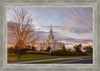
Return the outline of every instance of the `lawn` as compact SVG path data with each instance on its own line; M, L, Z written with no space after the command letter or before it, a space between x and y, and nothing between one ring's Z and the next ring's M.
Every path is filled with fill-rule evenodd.
M37 54L39 55L35 54L29 54L21 55L20 58L22 59L18 60L18 58L16 54L8 54L7 57L9 58L8 61L9 62L17 62L24 61L37 60L50 59L59 58L63 58L76 57L83 57L81 56L55 56L45 55L41 55ZM91 55L90 54L90 56L91 56Z
M92 58L92 56L88 57L81 57L84 59Z

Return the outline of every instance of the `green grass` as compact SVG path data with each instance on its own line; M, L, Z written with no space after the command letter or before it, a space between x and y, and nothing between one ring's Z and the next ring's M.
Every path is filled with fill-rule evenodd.
M83 59L94 58L92 56L88 57L82 57Z
M65 59L63 60L58 60L48 61L38 62L28 63L31 64L47 64L60 62L67 61L77 60L79 59Z
M63 58L76 57L83 57L81 56L56 56L44 55L34 54L30 54L20 55L20 58L22 59L18 60L18 56L15 54L10 54L8 53L7 57L12 59L13 60L8 60L8 62L17 62L24 61L37 60L49 59L58 58ZM91 56L90 54L89 56Z

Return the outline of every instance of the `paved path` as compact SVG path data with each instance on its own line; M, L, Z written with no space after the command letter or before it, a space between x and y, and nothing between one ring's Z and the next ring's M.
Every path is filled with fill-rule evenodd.
M87 58L89 59L83 59L70 61L66 61L54 63L52 64L92 64L93 63L93 59L91 58Z
M59 58L51 59L39 60L27 61L16 62L8 63L11 64L25 64L30 63L37 62L50 61L58 60L71 59L79 59L79 60L83 58L80 57L73 57L69 58ZM89 56L81 56L84 57L91 57Z

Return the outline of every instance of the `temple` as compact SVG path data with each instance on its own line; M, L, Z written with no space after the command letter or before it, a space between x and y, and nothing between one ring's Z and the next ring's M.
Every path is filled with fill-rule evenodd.
M47 50L48 46L49 47L53 50L58 50L64 48L62 47L66 45L65 44L57 41L57 40L54 39L53 31L52 28L52 24L49 32L48 39L44 41L37 44L37 50L40 51Z

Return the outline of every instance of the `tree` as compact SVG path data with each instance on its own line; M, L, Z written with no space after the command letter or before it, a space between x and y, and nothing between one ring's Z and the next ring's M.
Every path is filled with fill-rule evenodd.
M27 50L31 50L31 46L29 45L27 45Z
M64 45L63 44L62 51L65 52L66 52L66 49Z
M47 48L47 51L50 51L51 47L49 45Z
M79 45L75 45L73 46L77 53L81 53L82 51L81 52L82 44L77 44Z
M14 48L14 53L18 55L18 49L16 45Z
M84 48L85 52L92 53L93 51L93 50L92 46L85 46Z
M36 50L34 46L33 45L31 50L34 51Z
M13 47L9 47L11 48L8 48L8 52L13 52Z
M66 50L68 51L67 52L70 54L72 53L72 49L70 48Z
M32 22L33 20L31 16L27 11L27 10L20 8L16 8L18 9L14 9L13 14L12 12L11 20L13 23L8 24L8 30L10 31L9 34L10 32L10 37L14 37L13 38L15 41L15 46L17 46L18 50L18 59L20 59L20 49L26 48L26 45L31 44L31 45L35 45L37 40L38 40L39 37L34 38L35 33L34 29L32 25Z

